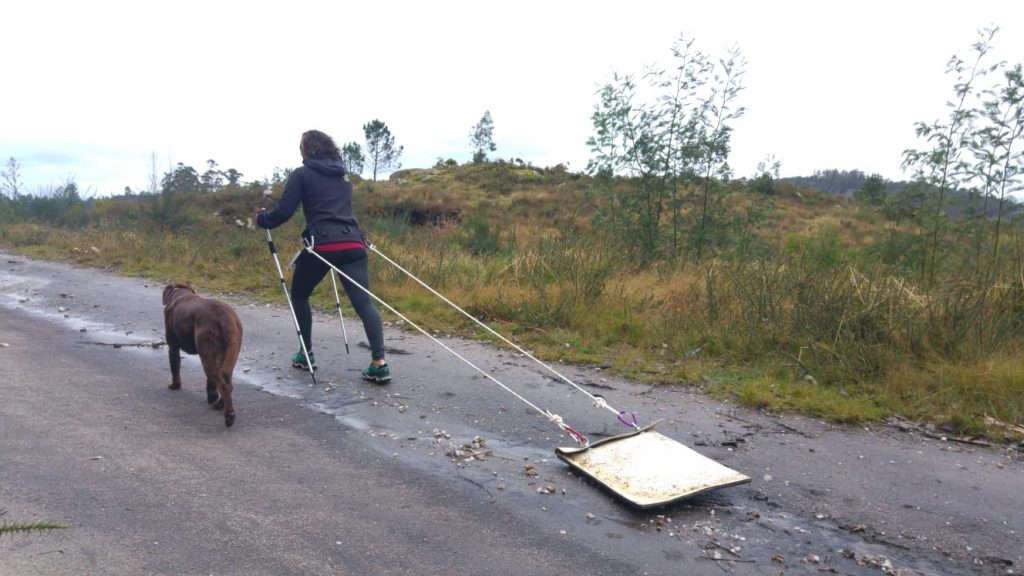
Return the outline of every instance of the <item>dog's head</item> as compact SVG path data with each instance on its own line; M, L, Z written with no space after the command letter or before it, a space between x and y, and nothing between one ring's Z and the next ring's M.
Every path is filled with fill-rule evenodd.
M171 301L176 291L184 291L190 294L194 295L195 291L191 284L187 283L172 283L166 285L163 291L162 301L165 306Z

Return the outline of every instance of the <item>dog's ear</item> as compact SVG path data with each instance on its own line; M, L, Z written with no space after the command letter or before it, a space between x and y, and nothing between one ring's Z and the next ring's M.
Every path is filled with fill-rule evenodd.
M169 298L175 287L173 284L167 284L163 290L162 297L162 302L165 306L168 302Z

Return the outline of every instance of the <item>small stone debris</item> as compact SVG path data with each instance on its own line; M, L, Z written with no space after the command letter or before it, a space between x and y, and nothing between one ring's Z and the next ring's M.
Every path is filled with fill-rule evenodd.
M657 515L649 521L652 524L654 524L656 530L661 531L663 527L672 524L672 518L664 515Z
M839 550L844 557L854 560L860 566L871 566L879 568L885 574L889 575L898 574L894 568L892 562L886 557L881 555L871 556L863 554L858 554L848 550Z
M538 473L534 464L528 463L524 465L524 473L528 476L533 477L537 477Z
M909 432L919 430L921 427L917 424L909 421L898 416L891 416L886 419L886 424L903 432Z
M474 460L484 461L494 453L484 448L486 443L485 439L479 436L474 437L471 443L458 446L454 443L450 441L450 434L442 430L434 429L435 443L444 445L444 455L456 461L462 462Z
M10 344L5 342L0 342L0 348L9 348L10 346Z

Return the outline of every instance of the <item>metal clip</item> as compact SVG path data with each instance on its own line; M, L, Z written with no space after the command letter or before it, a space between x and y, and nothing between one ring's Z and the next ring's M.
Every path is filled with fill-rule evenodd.
M618 413L618 418L624 425L632 427L635 429L638 428L638 420L635 414L630 414L631 422L625 418L627 412L623 411Z

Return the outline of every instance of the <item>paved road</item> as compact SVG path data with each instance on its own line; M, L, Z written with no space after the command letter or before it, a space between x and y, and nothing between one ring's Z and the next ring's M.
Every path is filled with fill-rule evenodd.
M185 358L183 391L170 391L160 303L161 283L0 254L0 385L0 512L0 522L54 520L69 529L0 537L0 574L755 574L802 573L1003 574L1024 572L1024 515L1019 514L1024 472L1020 453L1010 447L991 449L936 440L886 427L843 430L806 418L777 418L708 400L695 391L639 386L590 369L559 366L569 377L649 420L665 418L657 429L754 478L753 483L709 493L672 507L635 511L570 471L553 455L553 446L572 444L550 424L426 338L391 326L386 334L396 378L390 387L367 386L357 378L368 358L358 326L350 320L351 357L344 354L336 317L320 314L315 328L321 369L317 384L285 365L295 336L286 307L255 306L239 296L216 295L236 306L247 332L236 376L238 422L227 430L220 414L206 408L201 369L193 357ZM623 432L622 426L517 354L439 336L478 365L594 438Z

